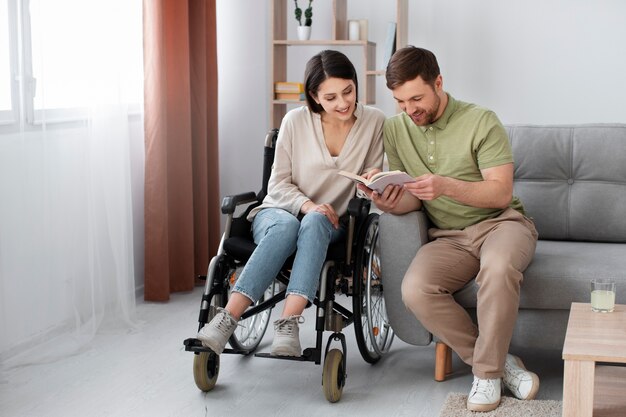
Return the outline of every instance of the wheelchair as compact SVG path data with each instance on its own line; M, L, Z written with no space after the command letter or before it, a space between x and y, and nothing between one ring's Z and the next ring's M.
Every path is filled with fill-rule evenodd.
M322 386L324 395L330 403L340 400L346 377L346 341L342 329L353 323L359 352L365 361L374 365L390 349L395 334L388 322L381 281L378 247L378 213L370 213L370 200L355 197L350 201L348 210L349 218L345 241L330 244L321 273L318 289L313 303L316 309L315 323L316 345L304 349L301 357L275 357L265 353L256 353L255 356L284 360L308 361L320 365L323 356ZM278 129L271 129L265 137L262 188L258 193L250 192L224 197L221 206L222 213L227 216L224 232L216 255L210 260L206 280L200 308L198 331L217 314L217 308L225 306L241 270L256 247L251 235L251 223L245 218L250 210L260 204L265 196L273 162ZM257 349L268 327L272 308L285 298L293 254L285 263L273 282L261 298L244 312L223 354L251 355ZM220 367L220 356L203 346L197 338L189 338L184 341L185 350L194 353L193 368L194 381L201 391L208 392L216 385ZM336 299L335 294L344 294L352 299L352 312ZM323 342L325 330L332 332L324 346ZM235 215L238 207L243 214Z

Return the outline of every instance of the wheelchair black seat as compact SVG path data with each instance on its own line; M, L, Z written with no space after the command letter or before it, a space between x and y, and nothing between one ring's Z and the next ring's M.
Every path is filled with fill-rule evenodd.
M225 251L233 256L237 260L243 262L247 261L251 256L257 245L253 242L251 238L237 237L230 237L224 241L224 247ZM336 261L345 259L346 255L346 244L344 240L331 243L327 251L326 260L336 260ZM287 267L293 264L294 255L293 255L286 260Z

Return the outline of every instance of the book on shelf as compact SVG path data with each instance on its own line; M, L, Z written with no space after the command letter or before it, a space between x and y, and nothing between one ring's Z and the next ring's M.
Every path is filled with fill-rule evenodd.
M369 180L359 175L342 170L337 173L341 175L365 186L372 190L382 193L388 185L402 185L409 182L413 182L416 180L403 171L392 171L380 172L372 176Z
M304 101L305 99L305 94L303 93L286 93L276 92L275 95L275 99L278 100L287 100Z
M285 82L275 82L274 87L274 93L304 93L304 87L303 83L295 82L289 82L283 81Z
M395 22L388 22L387 29L387 33L385 42L385 46L383 59L383 63L385 70L392 56L396 49L396 26L397 26Z

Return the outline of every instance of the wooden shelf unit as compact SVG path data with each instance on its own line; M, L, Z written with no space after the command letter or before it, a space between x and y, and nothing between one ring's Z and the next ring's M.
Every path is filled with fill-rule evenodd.
M332 0L332 12L331 39L323 40L311 40L303 41L287 39L287 18L291 15L290 0L270 0L271 27L272 37L270 50L271 80L270 127L279 127L282 119L286 112L288 104L299 103L299 101L275 100L273 94L275 82L287 80L288 48L300 46L349 46L362 49L363 63L362 68L358 68L360 93L361 101L366 104L375 104L376 98L376 77L384 74L384 69L375 68L376 54L376 43L364 40L354 41L348 40L347 0ZM407 42L407 22L408 0L396 0L396 49L403 47Z

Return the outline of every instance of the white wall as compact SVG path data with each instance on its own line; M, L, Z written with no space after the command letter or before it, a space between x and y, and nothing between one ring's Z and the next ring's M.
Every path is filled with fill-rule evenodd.
M446 90L459 99L476 103L494 109L504 123L558 124L600 122L626 122L626 83L623 78L626 71L626 2L619 0L527 0L523 2L510 0L409 0L409 43L432 50L438 57ZM257 190L260 182L262 140L269 127L269 53L270 31L269 0L219 0L217 4L218 25L219 119L221 195ZM348 17L369 19L369 39L377 43L377 60L381 62L387 21L395 19L395 0L348 0ZM330 38L330 0L314 0L312 39ZM320 48L289 47L289 78L301 79L305 61ZM395 105L384 85L384 77L377 77L377 105L388 115L395 113ZM295 36L292 2L287 2L290 38ZM358 53L350 55L358 68Z

